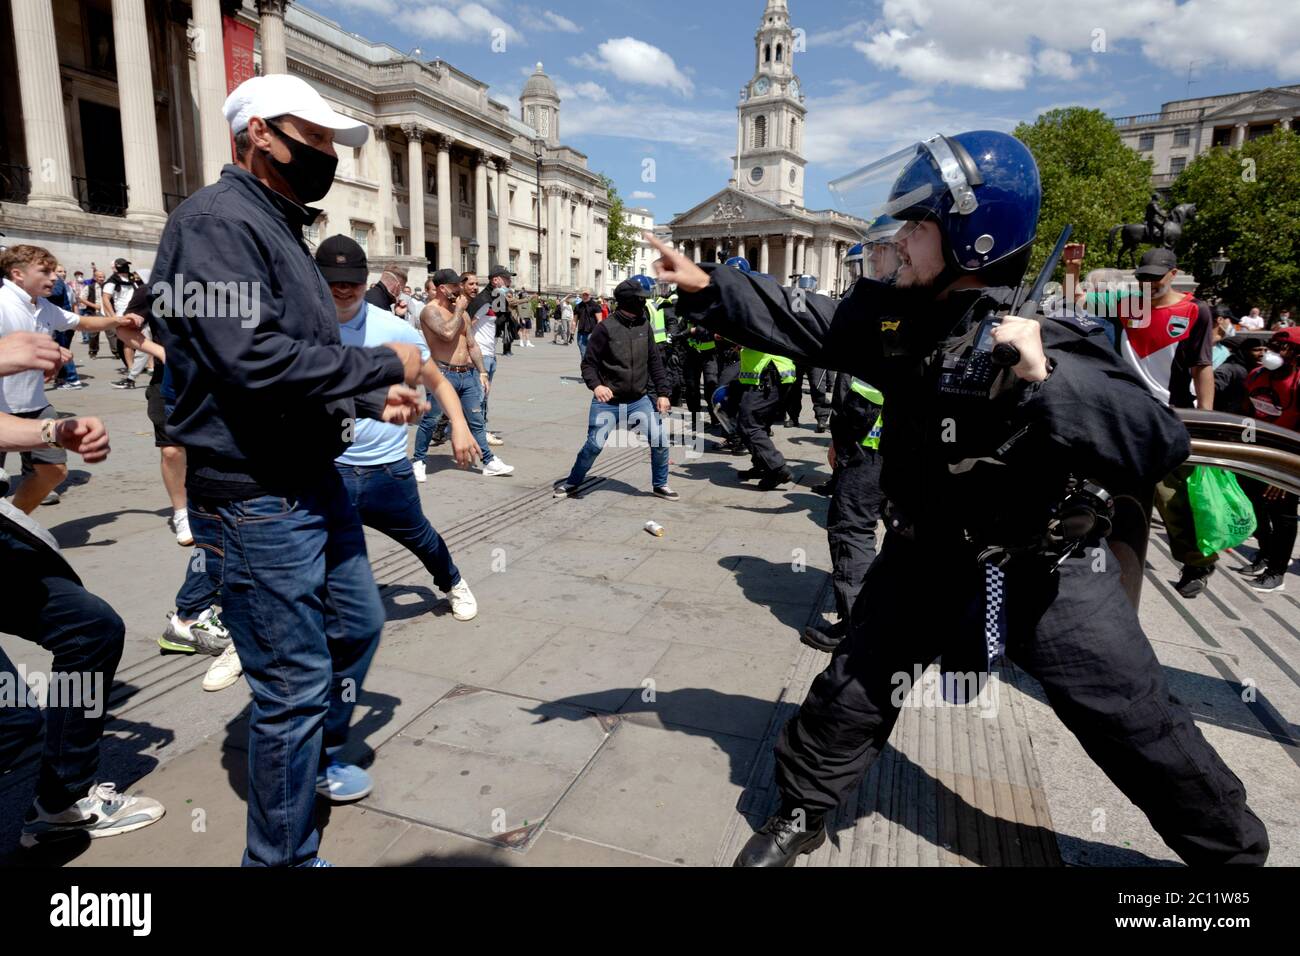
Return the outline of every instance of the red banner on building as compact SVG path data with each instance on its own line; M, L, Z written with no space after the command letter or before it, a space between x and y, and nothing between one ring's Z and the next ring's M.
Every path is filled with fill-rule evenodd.
M232 92L239 84L255 75L254 56L255 30L231 17L222 17L223 44L228 93Z

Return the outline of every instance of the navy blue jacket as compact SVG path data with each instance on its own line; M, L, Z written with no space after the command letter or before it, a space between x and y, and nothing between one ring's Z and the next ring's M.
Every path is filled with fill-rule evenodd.
M154 328L161 336L177 401L167 429L188 452L188 487L199 497L239 499L270 493L286 495L317 482L348 443L357 411L352 397L404 380L401 362L392 350L342 346L331 293L304 241L301 228L318 214L264 187L249 171L227 164L217 182L194 193L173 212L164 230L151 276Z

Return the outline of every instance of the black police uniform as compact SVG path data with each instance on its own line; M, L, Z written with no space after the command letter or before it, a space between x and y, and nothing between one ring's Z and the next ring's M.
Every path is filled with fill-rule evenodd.
M827 520L827 535L832 564L832 582L839 623L835 630L838 636L845 632L865 576L877 553L876 529L882 514L884 496L880 483L882 459L878 448L863 445L875 428L882 408L852 389L853 375L841 371L836 378L830 427L835 456L833 487Z
M684 344L683 383L686 405L691 415L691 422L695 423L701 410L700 388L703 381L704 403L711 424L718 425L711 398L719 385L720 359L724 350L721 343L715 343L712 332L701 328L692 326L688 332ZM701 350L696 346L708 343L714 347Z
M819 430L824 430L831 420L833 409L832 397L835 386L836 376L831 370L816 368L810 368L808 372L809 390L816 423Z
M752 476L766 480L766 490L772 490L778 484L791 478L783 455L776 447L770 434L771 428L784 420L791 390L796 387L796 383L783 383L775 363L769 363L762 373L757 385L738 383L735 387L742 389L738 406L737 423L738 431L751 456Z
M775 282L716 268L705 291L679 297L679 312L744 344L853 374L879 388L885 397L882 486L887 498L887 539L864 579L848 632L796 715L783 728L776 749L776 774L787 818L802 808L811 837L879 755L897 718L893 677L935 660L968 657L985 610L986 568L976 558L983 545L1013 546L1042 539L1048 516L1060 502L1068 474L1088 478L1117 494L1144 493L1190 453L1186 431L1114 354L1097 325L1084 316L1042 321L1043 342L1054 368L1046 382L1028 384L1003 374L1004 390L965 389L944 358L973 337L983 317L1012 300L1011 290L964 290L935 302L865 279L841 303L811 294L798 312ZM1265 828L1246 803L1245 788L1203 737L1184 705L1175 699L1121 583L1121 567L1102 540L1089 540L1088 550L1052 571L1055 560L1028 552L1005 567L1005 653L1041 683L1056 713L1112 781L1145 813L1158 833L1188 863L1263 863L1269 850ZM995 455L1003 464L972 461Z

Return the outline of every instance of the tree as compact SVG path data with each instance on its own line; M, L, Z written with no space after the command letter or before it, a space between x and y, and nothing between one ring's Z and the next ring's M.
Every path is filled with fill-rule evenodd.
M1027 276L1037 275L1066 224L1074 226L1071 242L1084 242L1087 247L1082 272L1111 266L1114 260L1105 247L1109 230L1118 223L1142 222L1143 209L1151 191L1151 163L1124 144L1113 122L1100 111L1074 107L1042 113L1033 124L1020 124L1012 134L1028 147L1039 167L1043 196L1037 235ZM1059 265L1054 276L1060 282L1064 272Z
M606 188L610 206L607 231L606 258L609 263L627 267L631 264L636 250L637 229L628 223L625 213L625 206L611 178L601 173L601 178Z
M1215 285L1235 308L1243 311L1256 306L1273 310L1294 305L1300 296L1300 134L1282 129L1249 142L1238 149L1212 149L1192 161L1170 188L1174 201L1196 203L1197 214L1187 233L1194 244L1187 257L1186 268L1205 280L1212 276L1210 262L1222 247L1229 261L1223 277Z

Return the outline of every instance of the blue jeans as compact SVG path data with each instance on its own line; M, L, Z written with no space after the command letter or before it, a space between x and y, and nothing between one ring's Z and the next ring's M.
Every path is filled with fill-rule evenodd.
M478 371L456 372L443 370L443 374L454 387L460 399L463 412L470 430L480 448L482 464L487 465L494 456L487 444L484 415L485 399L483 395ZM422 418L417 430L413 457L415 461L423 461L427 455L432 436L438 423L445 416L436 401L432 399L430 409Z
M576 337L578 347L580 354L580 362L584 359L590 337L590 334L587 334L579 332Z
M75 362L70 358L67 363L61 368L57 376L57 383L76 383L80 380ZM54 339L61 347L70 349L74 334L72 330L52 333Z
M324 465L293 498L266 496L238 502L213 502L190 498L190 519L219 519L225 550L222 610L253 694L249 727L249 767L246 866L287 866L305 863L318 854L319 834L316 825L316 777L343 748L355 703L381 634L385 614L368 562L360 518L336 469Z
M187 505L190 529L194 539L193 549L189 555L186 577L176 596L177 615L183 621L192 622L213 604L220 604L225 555L222 524L220 518L212 512L197 511Z
M606 404L593 399L590 409L587 439L578 454L565 484L575 487L584 480L603 447L609 434L619 428L640 432L646 436L651 447L652 488L666 487L668 480L669 456L668 438L653 402L647 395L628 404Z
M495 353L491 355L483 354L484 368L488 375L490 387L493 380L497 365ZM488 393L484 392L482 396L481 405L483 424L485 431L487 426L489 397ZM483 462L486 463L486 457Z
M423 513L411 462L403 458L395 462L370 466L360 466L336 463L336 467L343 480L350 498L365 526L378 530L405 547L418 557L432 576L436 586L445 593L458 583L461 577L445 543Z
M68 675L82 684L82 699L45 709L43 754L36 795L45 811L60 813L86 794L99 777L99 757L109 695L123 648L125 628L121 619L104 600L88 592L54 554L42 544L12 533L0 522L0 580L4 581L5 597L0 602L0 630L32 642L53 653L49 676ZM30 742L42 733L42 711L34 706L0 706L0 772L7 770ZM0 651L0 673L13 688L24 689L10 660Z

